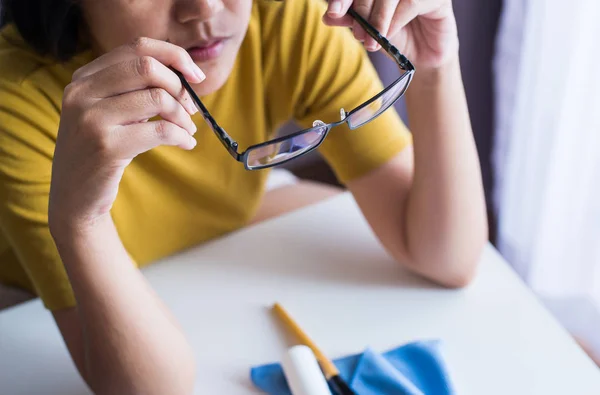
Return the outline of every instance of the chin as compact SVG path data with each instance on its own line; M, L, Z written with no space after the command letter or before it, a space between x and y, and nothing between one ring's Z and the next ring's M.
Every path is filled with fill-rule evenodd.
M206 76L205 80L199 84L193 85L194 90L200 97L212 94L221 88L226 82L230 75L234 65L236 57L223 54L221 58L210 62L198 64Z
M197 95L201 97L209 95L219 90L227 81L231 72L231 67L227 70L219 69L214 70L209 70L203 69L206 79L200 83L192 86Z

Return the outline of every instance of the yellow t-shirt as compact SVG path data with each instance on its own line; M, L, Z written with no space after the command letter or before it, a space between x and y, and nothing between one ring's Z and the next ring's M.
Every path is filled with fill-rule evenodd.
M304 127L309 127L315 119L331 122L339 120L339 111L342 107L349 111L371 97L383 88L361 44L356 42L348 29L327 27L320 21L326 5L319 0L298 0L282 2L258 1L254 2L248 31L229 79L220 90L202 99L217 121L240 145L241 149L266 140L287 120L294 119ZM75 299L64 268L48 229L47 212L52 160L60 116L63 91L75 70L92 59L90 53L83 53L65 64L38 56L23 42L14 26L8 25L0 33L0 282L29 289L41 297L46 307L52 310L75 306ZM159 147L135 158L124 173L117 198L111 213L125 247L138 267L244 226L254 214L263 195L268 170L250 171L231 158L197 113L193 119L198 127L196 148L189 152L174 147ZM354 131L341 126L333 130L319 149L343 183L383 164L410 143L410 135L394 111L388 111L376 120Z

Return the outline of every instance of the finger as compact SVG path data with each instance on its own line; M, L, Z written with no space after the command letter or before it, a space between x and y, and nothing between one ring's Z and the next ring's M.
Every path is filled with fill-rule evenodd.
M190 150L196 146L196 140L184 129L172 123L165 120L158 120L158 121L139 123L120 127L112 131L112 139L115 143L115 154L118 158L127 159L132 158L159 146L177 146L183 149Z
M360 15L365 19L368 20L372 10L373 2L372 0L356 0L353 5L353 9ZM354 21L353 30L355 38L363 43L367 39L368 35L364 29L360 25L357 21ZM389 1L387 0L376 0L379 1Z
M394 1L379 0L374 2L369 21L371 24L381 35L386 36L387 34L396 9L396 2ZM366 49L370 51L375 51L380 49L379 45L370 35L365 42Z
M157 116L176 125L185 130L191 135L195 133L197 129L190 116L179 102L172 97L168 92L160 88L152 88L127 93L122 95L114 96L98 102L92 108L93 111L103 114L103 122L110 125L126 125L146 121L151 118Z
M388 31L388 36L392 37L396 35L400 30L419 15L419 3L415 1L411 0L401 0L397 7L392 20L390 27Z
M327 14L324 14L322 18L323 21L326 25L331 26L352 27L354 23L354 19L349 15L344 15L343 17L339 18L334 18Z
M346 15L348 10L352 4L352 0L329 0L328 6L326 14L333 18L341 18Z
M150 56L167 66L171 66L183 73L186 78L191 82L198 83L205 79L205 75L192 59L187 51L180 47L164 41L147 38L139 38L129 44L124 45L96 59L85 66L77 70L73 75L73 81L87 77L113 65L129 60L145 56Z
M95 98L102 99L148 88L162 88L181 103L191 115L198 111L196 106L188 93L183 86L180 79L173 71L157 60L148 56L142 57L119 63L99 71L95 74L80 81L85 86L86 92L90 92Z

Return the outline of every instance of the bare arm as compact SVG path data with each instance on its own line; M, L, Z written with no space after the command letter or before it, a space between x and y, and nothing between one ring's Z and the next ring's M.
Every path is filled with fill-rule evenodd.
M192 136L197 130L190 117L196 110L177 76L167 66L172 66L185 73L190 82L200 83L202 73L183 49L161 41L142 39L130 45L120 47L98 58L75 73L71 84L66 88L53 163L48 217L50 230L68 274L77 302L77 309L56 312L54 316L78 369L93 391L99 394L188 394L193 391L195 368L192 352L181 330L131 261L119 237L110 214L124 170L137 155L163 144L192 150L196 143ZM160 120L150 120L159 114Z
M414 271L441 284L452 287L463 286L472 278L483 247L487 239L487 223L483 190L477 154L471 130L458 62L454 61L443 70L426 73L418 73L407 94L407 104L414 137L414 147L408 148L387 164L348 185L369 222L382 242L394 257Z
M128 256L109 217L96 224L95 228L84 233L59 230L53 232L60 253L71 280L78 304L77 308L55 313L55 318L75 362L83 377L96 394L190 394L193 390L195 370L193 355L184 335Z
M381 168L348 185L368 220L382 242L395 257L416 272L437 282L452 287L465 285L472 277L487 236L487 223L483 190L477 154L472 133L458 59L458 36L451 0L330 0L325 22L331 25L346 26L353 24L346 12L350 6L369 21L416 65L415 77L406 94L410 124L414 138L414 148L406 150ZM354 23L354 36L363 41L367 50L377 50L379 46L361 27ZM336 4L342 5L338 11Z

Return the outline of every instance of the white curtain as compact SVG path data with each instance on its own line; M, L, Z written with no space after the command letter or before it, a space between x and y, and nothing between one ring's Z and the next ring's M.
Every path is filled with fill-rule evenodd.
M497 55L494 63L496 96L496 135L494 161L497 186L496 205L499 223L498 245L501 252L564 325L600 355L600 0L505 0L497 43Z

